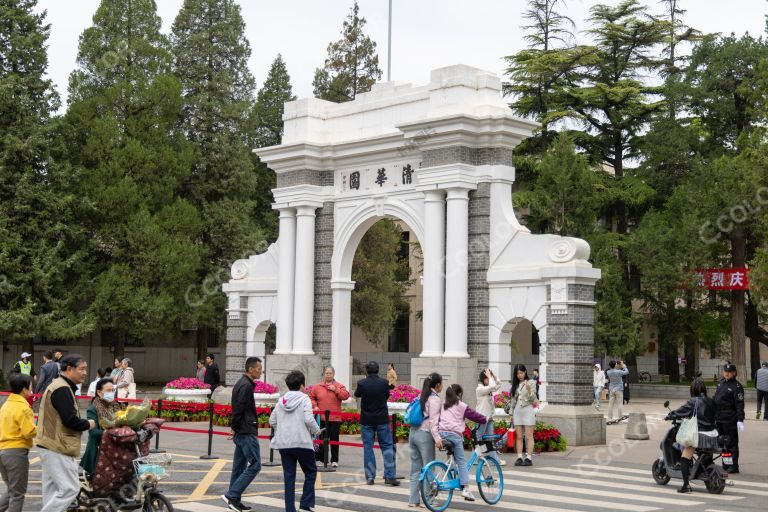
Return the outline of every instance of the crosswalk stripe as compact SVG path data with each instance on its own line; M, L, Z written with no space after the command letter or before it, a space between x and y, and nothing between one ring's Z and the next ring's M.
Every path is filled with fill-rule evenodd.
M604 471L592 476L614 480L638 482L648 482L651 477L649 473L645 478L641 477L637 477L629 475L615 474L608 471ZM768 497L768 493L759 490L738 488L738 484L734 484L734 486L727 488L728 492L735 492L743 494L763 496ZM540 469L547 472L566 473L573 474L573 470L568 468L545 467ZM692 483L697 483L697 481L693 481Z
M583 499L570 496L567 497L551 495L547 496L540 493L521 491L515 488L510 489L505 480L505 488L502 500L509 498L514 500L523 499L531 500L536 502L535 510L544 512L548 510L553 511L559 511L564 509L556 508L539 507L539 503L543 501L561 503L566 499L569 505L577 505L593 507L595 503L593 499ZM659 510L658 507L652 507L623 503L621 509L627 512L638 512ZM408 488L398 488L387 487L376 490L378 492L384 492L398 494L407 496L409 492ZM493 507L500 507L504 508L503 501ZM483 499L475 493L478 501ZM523 504L517 504L521 507L525 507ZM454 500L458 496L454 493Z
M597 489L589 489L582 487L565 486L550 484L543 482L535 481L536 476L523 475L519 474L510 474L511 479L520 481L521 476L524 480L524 486L538 488L544 490L556 491L571 494L579 494L593 496L599 495L602 498L615 498L624 501L628 500L635 501L661 503L672 505L690 506L693 505L703 505L705 502L690 501L686 499L676 499L650 495L634 495L623 492L614 492L609 490ZM643 489L650 492L658 492L659 490L650 488L652 489ZM736 496L734 499L741 499Z
M650 464L647 470L643 469L626 468L593 464L577 464L570 467L579 468L587 468L591 471L588 472L593 475L602 474L607 471L614 472L648 475L650 474ZM740 486L768 489L768 483L754 482L734 479L735 485Z
M527 478L564 483L580 484L583 486L591 486L615 488L616 483L591 479L567 477L559 475L554 475L539 473L533 473L516 472L508 474L513 478ZM622 490L629 490L650 493L669 494L678 495L675 489L659 486L651 481L646 485L627 484L623 483L621 485ZM732 501L742 499L744 497L737 496L709 495L711 499L719 501ZM597 491L602 493L602 490L593 489L593 492Z

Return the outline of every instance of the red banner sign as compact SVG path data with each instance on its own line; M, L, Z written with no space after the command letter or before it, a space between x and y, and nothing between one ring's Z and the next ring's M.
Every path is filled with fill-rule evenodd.
M748 273L748 268L725 268L723 269L702 269L695 271L699 279L698 286L712 290L749 290Z

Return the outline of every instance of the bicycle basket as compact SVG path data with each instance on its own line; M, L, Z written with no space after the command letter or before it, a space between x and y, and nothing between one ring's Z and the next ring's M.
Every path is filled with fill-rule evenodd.
M165 453L163 454L152 454L142 457L133 460L136 473L139 478L146 477L153 477L158 480L164 479L170 477L170 470L172 463L172 458L170 454Z

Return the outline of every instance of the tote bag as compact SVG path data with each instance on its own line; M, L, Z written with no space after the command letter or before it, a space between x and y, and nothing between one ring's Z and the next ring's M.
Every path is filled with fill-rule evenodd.
M684 447L691 447L696 448L698 445L698 430L697 415L698 399L697 397L694 407L693 417L682 420L681 425L676 436L676 441Z

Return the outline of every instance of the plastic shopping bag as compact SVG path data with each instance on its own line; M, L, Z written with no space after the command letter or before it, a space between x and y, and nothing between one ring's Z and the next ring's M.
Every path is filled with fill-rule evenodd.
M676 441L684 447L691 447L696 448L698 445L698 435L697 412L698 398L697 400L694 409L693 417L682 420L676 436Z

